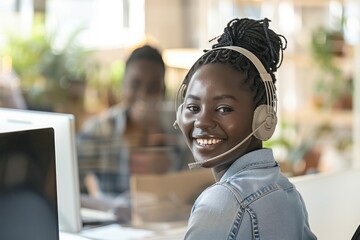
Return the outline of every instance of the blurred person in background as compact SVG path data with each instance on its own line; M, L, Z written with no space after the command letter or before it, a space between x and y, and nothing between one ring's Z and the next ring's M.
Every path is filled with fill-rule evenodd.
M126 62L122 88L122 98L121 102L87 120L80 129L77 138L78 153L80 172L80 179L82 191L93 197L110 196L123 196L128 194L130 174L159 174L182 170L189 160L187 158L191 156L180 134L172 127L175 117L173 105L169 106L165 100L166 89L164 80L165 72L165 65L159 51L151 46L146 45L136 49L131 53Z

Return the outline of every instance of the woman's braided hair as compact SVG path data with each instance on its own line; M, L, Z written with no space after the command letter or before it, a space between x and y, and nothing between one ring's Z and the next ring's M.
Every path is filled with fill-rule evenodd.
M276 78L274 74L281 65L283 57L283 50L285 50L287 43L286 39L283 35L276 34L273 30L269 29L269 24L270 20L266 18L262 20L256 20L245 18L239 19L237 18L230 21L225 28L223 34L209 41L217 40L217 43L212 46L212 49L227 46L238 46L247 49L257 56L264 66L267 71L271 76L274 84L276 82ZM250 88L254 93L254 101L256 106L266 103L266 93L263 82L255 66L245 57L241 54L235 51L227 49L221 49L214 51L210 51L204 50L205 54L197 60L186 76L177 94L177 105L182 102L185 96L189 82L192 76L198 68L204 65L218 63L229 64L237 70L242 72L245 76L245 80L244 84L248 84Z

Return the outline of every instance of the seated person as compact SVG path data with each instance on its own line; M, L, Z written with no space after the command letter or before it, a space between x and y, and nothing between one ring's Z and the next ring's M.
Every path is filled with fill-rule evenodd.
M175 119L175 114L172 103L170 107L164 100L166 91L164 79L165 67L162 57L158 50L150 46L146 45L133 51L127 60L125 70L122 89L122 99L120 103L93 117L84 123L78 134L78 154L80 170L81 186L83 192L87 192L91 196L98 196L103 194L115 196L126 193L129 188L129 178L131 174L159 174L183 169L188 162L187 157L191 156L179 132L174 129L172 125Z
M177 122L196 161L188 166L192 168L196 167L211 168L216 183L202 192L193 205L184 239L189 240L205 239L209 240L228 239L298 239L309 240L316 239L309 226L307 210L300 194L292 183L283 175L271 149L263 147L263 142L272 136L277 123L276 112L277 101L275 86L276 78L275 73L281 64L283 51L286 47L286 39L269 28L270 19L257 20L245 18L235 18L229 22L220 36L216 38L217 42L196 61L185 78L178 92L178 115Z

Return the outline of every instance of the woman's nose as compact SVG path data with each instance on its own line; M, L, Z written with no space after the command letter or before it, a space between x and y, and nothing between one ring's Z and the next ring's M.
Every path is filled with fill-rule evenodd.
M206 111L203 111L199 113L198 116L195 121L194 125L196 128L205 129L211 129L216 127L216 122L213 118L212 114Z

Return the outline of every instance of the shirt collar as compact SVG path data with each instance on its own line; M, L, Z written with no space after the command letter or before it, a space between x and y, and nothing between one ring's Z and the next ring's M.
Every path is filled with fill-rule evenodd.
M223 181L231 177L237 173L238 172L245 169L251 168L268 167L277 165L274 158L273 154L272 149L263 148L263 149L256 150L248 153L242 156L235 161L229 168L222 177L220 181Z

